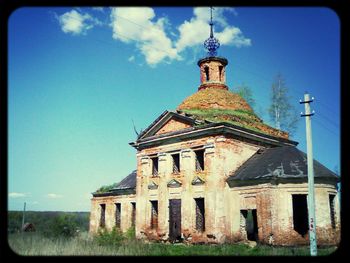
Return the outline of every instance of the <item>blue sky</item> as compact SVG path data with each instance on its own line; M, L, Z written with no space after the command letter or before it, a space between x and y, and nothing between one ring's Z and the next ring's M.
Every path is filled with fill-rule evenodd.
M144 129L166 109L173 110L188 96L196 92L199 85L199 71L196 62L206 55L202 42L209 36L209 8L146 8L140 9L114 8L32 8L19 8L9 17L8 54L8 194L9 210L21 210L26 200L28 210L90 211L91 193L101 186L118 182L136 168L136 150L127 144L136 139L133 122L138 130ZM227 74L227 84L233 91L240 85L245 84L251 88L259 110L263 113L264 122L272 125L267 114L271 85L278 72L284 76L293 103L298 112L305 111L299 100L303 98L304 91L308 91L316 100L310 105L316 113L312 118L314 158L332 170L340 164L340 25L336 13L326 8L230 8L214 9L215 35L222 42L217 54L228 59ZM297 131L291 139L299 142L298 148L306 152L305 129L305 120L300 118Z

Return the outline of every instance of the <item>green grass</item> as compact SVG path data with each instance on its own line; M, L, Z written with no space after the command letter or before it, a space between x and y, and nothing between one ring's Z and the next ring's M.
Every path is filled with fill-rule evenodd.
M204 109L206 110L200 109L183 109L185 110L181 110L186 113L208 118L215 118L221 115L231 115L245 119L249 120L258 118L253 112L241 110L218 109Z
M284 247L272 247L260 245L252 248L244 244L203 245L170 244L158 243L146 243L127 236L123 241L117 245L99 245L87 232L83 232L78 236L74 238L60 238L52 239L46 238L38 233L10 234L8 240L10 246L15 253L22 255L48 255L52 256L61 255L92 255L115 256L123 255L140 256L165 256L198 255L235 256L269 256L273 255L290 256L309 256L309 247L303 247L290 248ZM318 249L318 255L328 255L335 251L335 247L324 248Z

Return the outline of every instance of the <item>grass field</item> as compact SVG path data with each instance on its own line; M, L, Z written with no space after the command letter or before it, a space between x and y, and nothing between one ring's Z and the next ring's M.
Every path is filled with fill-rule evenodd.
M258 245L252 248L244 244L207 245L166 244L160 243L146 243L130 238L126 239L118 245L99 245L97 241L89 236L87 232L84 232L73 238L59 238L53 239L44 237L38 233L10 234L8 239L10 248L16 253L20 255L48 255L52 256L63 255L72 255L70 256L87 255L120 256L121 255L144 256L150 255L159 256L203 255L232 256L300 256L309 256L309 248L305 247L291 248L277 247L273 247ZM337 249L333 246L328 248L323 248L318 250L318 255L323 256L330 254Z

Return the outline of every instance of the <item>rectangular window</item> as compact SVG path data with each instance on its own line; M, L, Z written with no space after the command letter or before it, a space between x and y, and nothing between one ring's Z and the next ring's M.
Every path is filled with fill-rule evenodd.
M303 236L307 233L309 229L308 220L307 196L308 195L302 194L294 194L296 195L292 195L293 209L293 218L294 230Z
M152 159L151 157L152 165L152 176L158 176L158 157L153 157Z
M180 171L180 154L174 154L172 155L173 163L173 173L179 173Z
M335 208L334 210L335 203L334 205L335 201L335 195L330 194L329 197L330 213L331 225L334 230L336 228L335 215Z
M115 214L115 225L118 229L119 228L121 227L121 205L120 203L116 203L115 205L116 209Z
M222 81L222 74L223 66L219 66L219 81Z
M106 205L104 204L100 204L100 227L103 227L101 228L105 227L105 213Z
M205 213L204 198L197 198L195 199L196 207L196 230L202 232L206 231L205 230Z
M132 220L131 218L132 222L132 227L135 227L136 215L136 203L134 202L131 203L132 207Z
M150 201L151 203L151 229L157 229L158 225L158 201Z
M204 171L204 149L200 150L195 151L195 157L196 169L197 173L199 171Z

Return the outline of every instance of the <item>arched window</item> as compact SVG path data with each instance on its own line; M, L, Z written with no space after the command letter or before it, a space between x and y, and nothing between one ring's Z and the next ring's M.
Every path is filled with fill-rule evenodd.
M223 66L219 66L219 81L222 81L222 74Z
M206 76L206 81L209 81L209 67L207 66L205 66L204 69Z

